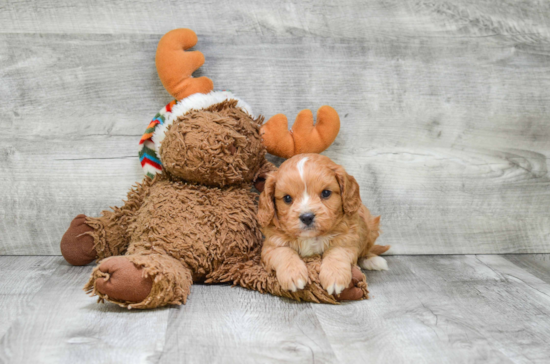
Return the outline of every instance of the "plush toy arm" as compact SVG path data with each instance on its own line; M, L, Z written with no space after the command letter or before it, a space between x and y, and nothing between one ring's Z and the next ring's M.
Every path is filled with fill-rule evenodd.
M267 123L263 125L260 132L265 146L268 152L274 155L285 158L289 158L295 155L305 153L319 153L327 149L335 139L339 131L340 125L340 120L336 111L332 107L324 105L317 111L317 122L314 126L314 121L312 112L307 109L300 112L297 116L294 124L292 130L288 130L288 121L285 115L278 114L269 119Z
M180 100L196 93L208 93L213 90L213 83L209 78L205 77L193 78L192 73L202 66L204 62L204 57L202 53L198 51L185 51L197 44L197 35L191 30L182 28L173 30L165 34L160 40L157 48L155 61L158 74L161 81L167 91L178 100Z

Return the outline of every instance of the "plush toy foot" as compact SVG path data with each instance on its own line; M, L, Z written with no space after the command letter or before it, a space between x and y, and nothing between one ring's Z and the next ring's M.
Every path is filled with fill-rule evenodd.
M93 237L86 233L93 231L93 228L86 224L86 215L81 214L76 217L72 221L69 228L63 236L60 244L61 252L66 261L70 264L77 266L87 265L96 259L97 255L94 246Z
M97 291L103 295L118 301L133 302L137 303L145 300L151 291L153 282L152 278L145 275L142 269L137 267L124 256L118 256L104 260L99 266L99 270L102 274L102 277L97 279L96 284Z
M338 301L359 300L363 298L363 290L360 286L363 280L363 274L358 267L354 266L352 269L352 280L347 288L342 291L339 295L335 296Z
M83 289L88 293L99 296L99 303L107 300L120 306L135 309L146 309L164 306L172 304L180 305L185 303L193 283L191 270L185 266L178 260L169 256L158 254L147 254L143 255L133 255L115 256L104 259L92 272L90 279Z

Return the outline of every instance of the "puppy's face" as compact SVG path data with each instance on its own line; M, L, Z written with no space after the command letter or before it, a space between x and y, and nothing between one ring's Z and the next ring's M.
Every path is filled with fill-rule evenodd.
M316 154L302 154L285 161L278 170L267 178L264 191L260 197L260 203L258 217L259 223L264 227L270 224L294 238L312 238L330 233L343 216L356 213L361 205L359 193L359 186L353 177L349 176L341 166L337 165L327 157Z

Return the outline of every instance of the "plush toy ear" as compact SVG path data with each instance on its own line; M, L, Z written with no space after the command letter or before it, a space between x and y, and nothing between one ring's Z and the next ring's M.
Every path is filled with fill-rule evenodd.
M167 91L179 101L195 93L208 93L213 90L213 83L209 78L205 77L193 78L192 73L202 66L204 62L204 57L202 53L198 51L184 52L188 49L194 46L197 42L197 36L191 29L174 29L166 34L160 40L157 48L155 61L158 74L161 81Z
M275 191L276 179L277 172L269 173L265 182L264 189L260 196L259 203L258 214L257 216L260 226L264 227L268 226L272 221L276 227L279 227L278 220L276 212L275 199L274 195Z
M264 191L265 187L266 180L270 172L273 172L277 170L277 167L276 167L271 163L264 158L263 158L258 171L255 175L253 179L253 183L255 187L260 193Z
M263 143L269 153L284 158L289 158L295 155L305 153L320 153L329 147L335 139L338 134L340 127L340 120L336 111L332 107L324 105L317 111L317 122L314 126L313 113L307 109L300 112L297 116L291 131L288 130L288 121L285 115L278 114L269 119L267 123L262 126L260 133L262 137Z
M344 213L348 215L351 215L357 212L360 208L362 204L360 193L360 188L357 182L354 177L349 175L342 166L337 166L334 170L336 177L340 187L340 191Z

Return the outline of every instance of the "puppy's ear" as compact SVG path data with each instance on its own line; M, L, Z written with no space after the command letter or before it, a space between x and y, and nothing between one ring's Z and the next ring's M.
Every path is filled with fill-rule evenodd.
M337 166L334 170L336 177L340 187L340 191L342 200L343 209L345 214L350 215L354 214L361 208L362 202L360 196L360 189L358 184L354 177L347 174L346 170L341 166Z
M259 207L257 216L260 226L265 227L269 225L272 221L278 228L278 222L274 197L276 182L277 172L270 172L267 176L265 183L264 189L260 196L259 203Z

